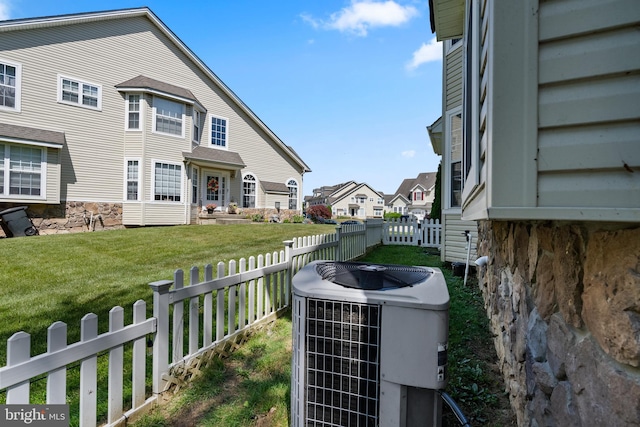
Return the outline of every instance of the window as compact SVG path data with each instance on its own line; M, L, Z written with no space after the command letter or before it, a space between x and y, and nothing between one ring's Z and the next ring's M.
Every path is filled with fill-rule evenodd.
M450 207L461 207L462 183L462 154L463 150L462 143L462 113L458 113L450 115L449 123L450 151L450 163L451 167L450 172L450 184L451 188L450 201Z
M183 121L184 111L184 105L164 98L155 97L153 101L154 105L154 116L155 132L184 137Z
M415 191L413 195L413 200L415 201L424 200L424 193L421 191Z
M176 164L172 164L157 162L155 164L154 191L154 200L181 202L181 166Z
M126 201L135 201L139 200L139 160L128 160L126 167Z
M242 207L247 208L254 208L256 205L256 179L252 174L248 174L243 177L243 200Z
M198 169L194 167L192 169L192 201L193 205L198 203L199 192Z
M131 130L141 130L141 95L137 94L129 94L127 97L126 126L126 129Z
M4 61L0 59L0 109L15 111L20 111L21 74L21 65Z
M223 118L212 116L211 119L211 142L212 146L223 147L227 147L227 120Z
M195 109L193 109L193 130L192 139L195 143L200 141L200 125L201 115L199 111Z
M298 185L296 181L292 179L287 182L287 186L289 189L289 209L295 210L297 209L298 193Z
M102 89L100 85L90 83L62 76L59 76L59 84L58 101L62 103L96 109L101 109L101 97Z
M5 196L9 195L18 196L42 196L42 184L44 165L43 157L45 153L43 149L29 146L7 145L2 144L0 147L0 152L2 163L0 166L0 194Z

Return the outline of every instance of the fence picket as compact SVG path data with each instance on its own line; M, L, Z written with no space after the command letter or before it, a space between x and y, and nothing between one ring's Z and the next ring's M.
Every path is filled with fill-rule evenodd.
M12 335L7 342L7 366L17 365L30 359L30 335L24 332L19 332ZM7 395L6 400L7 404L25 404L29 403L29 399L30 385L28 380L7 388Z
M213 328L213 311L212 292L208 292L204 295L203 308L203 346L206 347L210 346L212 344ZM212 265L210 264L206 264L204 272L204 278L205 282L213 280Z
M225 303L225 289L218 289L216 293L216 298L217 302L216 309L216 342L221 342L225 335L225 309L224 311ZM219 262L217 266L217 277L220 278L224 277L225 269L224 263Z
M183 328L184 314L184 301L173 302L173 321L172 332L173 336L172 349L172 357L171 361L175 363L183 358L184 332ZM184 274L182 270L176 270L174 273L174 289L178 290L184 288Z
M122 344L109 350L108 385L108 422L112 423L119 419L123 411L123 376L124 364L123 360L124 350ZM109 313L109 332L114 332L124 328L124 309L121 307L113 307Z
M132 408L136 409L142 406L145 401L146 356L146 349L147 343L144 336L133 341L132 360ZM138 300L133 307L133 324L140 324L146 320L146 303L142 300Z
M238 305L239 309L238 324L240 330L245 328L246 324L246 289L247 285L246 282L242 282L239 286L238 291ZM246 259L241 257L239 267L239 272L243 274L246 270Z
M66 403L66 368L62 367L48 373L47 378L47 385L46 400L47 404L62 404ZM67 347L67 326L64 322L56 321L48 328L47 347L47 353L53 353Z
M199 295L194 297L190 298L189 303L189 345L188 343L189 354L193 354L197 352L199 348ZM190 271L190 280L189 285L193 286L199 283L199 268L194 266Z
M97 356L93 355L81 361L80 366L80 427L85 427L96 426L97 410ZM98 335L98 316L90 312L81 319L81 341L86 342L96 338Z

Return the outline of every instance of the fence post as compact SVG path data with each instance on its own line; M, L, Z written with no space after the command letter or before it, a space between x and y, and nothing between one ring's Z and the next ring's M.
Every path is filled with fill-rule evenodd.
M336 261L343 261L342 256L343 258L343 252L341 235L342 231L342 225L338 225L336 228L336 238L337 242L336 251L336 256L335 254Z
M292 240L287 240L283 242L285 246L285 259L287 263L287 269L285 275L285 304L287 307L290 303L290 299L292 290L292 286L293 266L292 252L294 241Z
M169 291L174 282L170 280L161 280L149 284L153 292L153 314L157 321L157 330L153 344L152 388L152 392L157 397L163 392L166 380L162 380L162 375L168 371L169 327Z

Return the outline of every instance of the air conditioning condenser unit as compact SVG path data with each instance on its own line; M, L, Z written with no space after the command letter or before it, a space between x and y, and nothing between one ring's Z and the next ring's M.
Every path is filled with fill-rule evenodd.
M446 386L449 296L445 280L439 268L393 265L375 265L354 262L314 261L302 268L293 278L293 339L291 405L291 423L292 427L329 426L388 427L441 426L442 402L438 392Z

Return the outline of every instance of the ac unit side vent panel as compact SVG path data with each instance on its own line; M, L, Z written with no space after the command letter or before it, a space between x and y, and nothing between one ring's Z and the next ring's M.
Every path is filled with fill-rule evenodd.
M305 381L306 395L306 426L377 426L379 409L380 341L381 330L380 326L381 312L379 305L364 304L308 298L306 310L306 334L305 338L306 356Z

